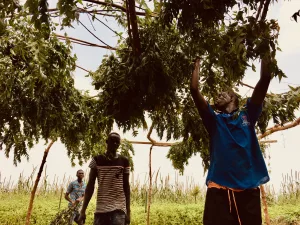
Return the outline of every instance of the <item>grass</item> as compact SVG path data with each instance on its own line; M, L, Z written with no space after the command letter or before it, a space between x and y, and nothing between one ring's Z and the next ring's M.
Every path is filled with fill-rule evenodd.
M169 176L162 178L157 173L154 180L151 210L151 225L170 225L178 224L201 225L204 205L205 190L201 188L190 179L186 182L182 183L176 181L174 184L170 184L170 180ZM283 177L281 192L279 194L275 194L271 187L266 187L269 213L273 225L293 225L300 224L300 188L299 183L300 173L292 173ZM18 182L14 184L8 179L0 180L0 225L13 225L24 224L30 195L30 191L35 177L33 172L30 177L24 178L21 174ZM63 196L64 189L70 179L63 178L60 183L58 178L54 180L51 184L47 181L46 173L42 180L36 196L31 222L31 224L48 225L55 218L56 214L62 210L67 208L67 203ZM139 183L140 179L131 182L132 198L132 203L131 207L132 213L132 225L140 225L145 224L146 218L147 180L145 177L145 183ZM95 208L95 196L91 201L88 208L86 225L92 224L93 218L93 212Z

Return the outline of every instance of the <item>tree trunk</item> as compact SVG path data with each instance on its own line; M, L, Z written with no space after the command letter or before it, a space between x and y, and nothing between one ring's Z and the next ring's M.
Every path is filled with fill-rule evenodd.
M268 212L268 209L266 197L266 193L263 185L261 185L260 188L261 192L261 196L263 205L263 208L265 216L265 221L267 225L270 225L270 220Z
M41 177L41 175L43 171L44 164L46 163L46 160L48 153L54 142L53 139L49 144L47 148L45 149L43 158L40 166L39 171L36 178L34 186L31 192L30 200L28 209L27 214L26 221L25 225L29 225L30 224L30 220L32 212L34 199L38 184Z
M153 144L150 148L149 155L149 184L148 193L147 210L147 225L150 225L150 211L151 203L152 187L152 162L151 160L152 156L152 152Z
M133 51L135 52L136 56L139 56L141 53L141 47L138 30L137 18L136 14L135 5L135 0L128 0L129 11L129 15L130 21L127 21L131 23L132 39L132 43Z

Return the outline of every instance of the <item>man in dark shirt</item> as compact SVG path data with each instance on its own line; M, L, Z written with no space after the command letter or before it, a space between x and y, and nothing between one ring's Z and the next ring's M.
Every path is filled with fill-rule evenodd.
M200 59L196 60L191 82L191 93L196 106L201 117L204 125L209 134L210 142L210 165L206 181L208 187L206 197L203 221L203 225L259 225L262 223L260 202L260 193L259 186L269 181L269 177L265 162L255 132L255 125L262 111L262 104L266 95L271 78L268 66L269 59L263 58L261 65L261 77L254 90L251 98L249 99L244 107L239 109L238 98L232 90L220 93L215 102L215 107L218 113L213 110L201 94L198 87L199 79Z
M85 197L79 221L85 218L85 212L94 191L95 180L98 179L98 187L96 207L94 218L94 225L119 225L130 224L130 192L129 177L130 171L129 160L125 157L118 154L117 150L120 144L120 135L117 133L110 133L106 142L107 142L107 150L105 154L94 157L91 161L89 167L91 168L88 183L85 194Z

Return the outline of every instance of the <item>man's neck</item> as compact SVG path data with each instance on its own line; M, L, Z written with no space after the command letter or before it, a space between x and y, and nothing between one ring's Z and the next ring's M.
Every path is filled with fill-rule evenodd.
M106 155L109 159L118 158L118 154L116 152L114 153L106 152Z
M238 108L235 104L231 103L230 104L229 103L223 111L225 113L230 114L238 109Z
M83 180L79 178L77 179L78 183L81 183L82 181Z

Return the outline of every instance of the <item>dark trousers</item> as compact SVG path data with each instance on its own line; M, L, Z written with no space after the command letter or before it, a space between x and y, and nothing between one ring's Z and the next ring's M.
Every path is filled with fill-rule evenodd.
M125 225L125 212L124 212L121 210L116 210L111 212L105 213L95 213L94 218L94 225Z
M204 213L203 220L203 225L241 225L258 225L262 224L261 210L260 197L260 192L259 188L255 189L251 189L240 192L234 192L222 189L214 188L208 188L206 196Z

